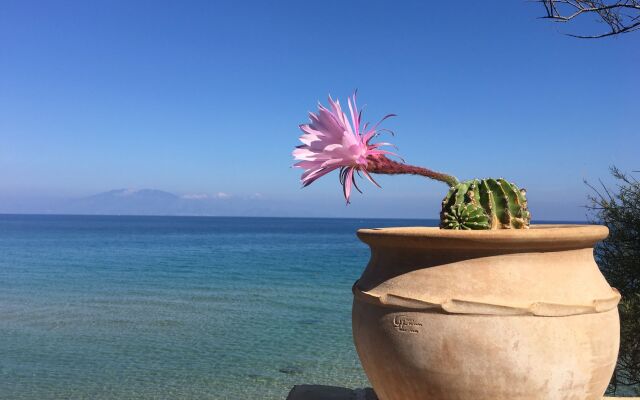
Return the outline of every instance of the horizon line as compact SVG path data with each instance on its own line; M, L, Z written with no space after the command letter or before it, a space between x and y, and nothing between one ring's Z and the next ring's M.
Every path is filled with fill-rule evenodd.
M80 214L52 213L6 213L0 212L0 216L38 216L81 217L145 217L156 218L160 217L165 218L223 218L227 219L236 218L275 219L334 219L357 220L418 220L439 221L439 218L401 217L333 217L329 216L323 217L313 216L315 217L295 216L260 216L226 215L201 215L187 214L183 215L175 214L88 214L90 213ZM541 219L539 220L533 220L532 224L572 223L586 224L591 225L596 223L585 220L569 220Z

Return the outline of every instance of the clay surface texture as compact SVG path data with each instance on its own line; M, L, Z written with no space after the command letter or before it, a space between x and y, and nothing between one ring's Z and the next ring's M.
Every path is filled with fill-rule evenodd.
M530 230L450 231L434 228L391 228L358 230L358 236L371 247L371 259L364 273L354 286L353 323L354 341L365 372L380 400L506 400L519 399L542 400L594 400L602 398L616 363L619 341L618 292L609 286L600 272L593 257L593 246L608 235L607 227L591 225L533 225Z

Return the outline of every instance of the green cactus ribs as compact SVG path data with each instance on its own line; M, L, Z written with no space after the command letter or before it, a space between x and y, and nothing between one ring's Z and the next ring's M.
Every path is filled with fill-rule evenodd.
M447 229L477 230L490 229L528 229L530 224L530 213L527 207L526 193L524 189L520 189L514 184L501 178L499 179L477 179L461 182L451 187L443 201L440 216L440 228Z

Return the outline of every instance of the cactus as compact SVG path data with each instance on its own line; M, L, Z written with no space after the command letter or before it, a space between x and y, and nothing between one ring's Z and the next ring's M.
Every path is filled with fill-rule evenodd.
M530 223L530 214L527 208L526 193L515 185L502 179L474 179L460 183L455 176L422 167L406 164L398 154L380 148L392 144L385 142L371 143L383 131L392 132L387 129L377 129L379 123L371 126L367 123L361 126L362 111L356 107L356 98L355 93L348 103L351 121L342 109L339 102L329 98L330 107L325 107L319 104L317 113L310 113L310 122L299 126L303 133L299 138L302 143L293 150L292 155L297 162L294 166L305 170L300 179L304 188L331 171L338 170L345 199L348 205L353 188L360 192L356 182L356 176L364 177L379 187L370 174L384 174L391 175L406 174L423 176L446 184L450 189L442 204L440 227L444 229L527 229ZM401 162L395 161L387 156L398 157ZM394 115L389 113L380 122Z
M527 208L526 193L524 189L520 189L514 184L501 179L475 179L458 183L451 187L442 203L441 220L440 227L444 229L461 229L465 230L494 229L528 229L530 222L530 214Z

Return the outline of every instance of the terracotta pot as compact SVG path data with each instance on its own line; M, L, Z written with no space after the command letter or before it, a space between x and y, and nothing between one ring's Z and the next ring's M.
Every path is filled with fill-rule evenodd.
M354 284L353 323L354 341L364 369L380 400L429 400L601 399L614 369L619 345L618 292L608 285L594 261L593 245L608 235L607 227L591 225L542 225L526 230L454 231L420 227L406 228L364 229L358 231L359 238L371 247L371 259L361 278Z

